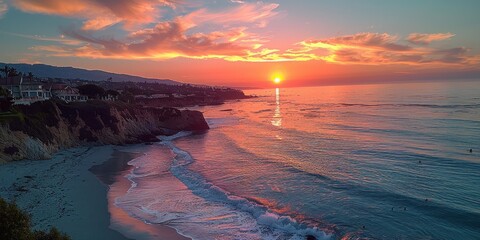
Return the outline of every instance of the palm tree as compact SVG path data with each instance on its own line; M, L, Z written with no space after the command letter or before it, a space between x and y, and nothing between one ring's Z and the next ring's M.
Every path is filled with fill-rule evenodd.
M5 65L3 69L0 69L0 71L5 73L5 78L8 78L9 69L8 65Z
M13 68L9 68L8 73L8 77L12 77L19 76L19 73L15 68L11 67Z
M5 76L6 78L11 77L20 76L18 75L22 73L21 72L19 73L16 69L12 67L8 67L8 65L6 65L5 64L4 69L0 69L0 71L5 73Z
M28 75L29 80L32 81L34 76L32 72L29 72Z

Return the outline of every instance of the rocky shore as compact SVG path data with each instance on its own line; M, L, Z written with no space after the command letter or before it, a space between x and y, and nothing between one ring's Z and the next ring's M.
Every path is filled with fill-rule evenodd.
M46 101L35 103L29 106L17 106L15 110L16 116L8 119L0 119L0 163L25 159L48 159L59 150L77 146L116 145L155 141L155 136L173 134L179 131L201 131L209 129L202 113L197 111L183 110L168 107L164 108L141 108L117 102L92 101L84 103L66 103L58 101Z

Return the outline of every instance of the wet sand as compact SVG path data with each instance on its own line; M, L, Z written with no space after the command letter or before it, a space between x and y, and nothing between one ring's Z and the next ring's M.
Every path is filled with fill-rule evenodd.
M102 183L109 187L108 195L108 202L109 212L111 215L111 223L110 227L130 238L141 240L187 240L189 239L177 233L175 229L165 226L157 224L151 225L130 216L123 210L115 206L115 198L126 193L131 186L131 183L125 176L130 173L132 166L128 165L128 162L133 159L142 155L143 154L128 152L126 150L120 151L116 150L109 160L100 165L93 166L90 170L93 173L100 179Z

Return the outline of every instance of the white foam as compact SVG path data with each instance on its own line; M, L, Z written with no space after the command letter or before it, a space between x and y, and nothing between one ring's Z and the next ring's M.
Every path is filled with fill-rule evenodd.
M280 216L270 211L265 207L238 196L233 195L205 180L200 174L190 171L186 166L193 163L194 159L189 153L178 148L170 141L166 141L162 143L171 148L176 155L175 160L170 170L176 177L189 187L190 190L197 195L202 197L207 200L232 206L236 209L246 212L252 215L258 224L272 228L275 231L282 231L293 236L294 237L310 235L317 237L317 239L325 239L331 237L315 227L310 227L305 224L300 223L288 216Z
M273 212L266 207L230 193L209 182L200 174L190 170L187 166L194 162L194 158L187 152L175 146L172 141L178 138L190 135L190 132L182 132L173 136L161 137L162 141L158 147L165 146L172 150L175 156L170 168L171 175L164 172L151 173L150 169L157 169L161 161L156 161L155 156L146 155L131 162L135 169L127 176L133 184L126 195L116 198L116 204L133 216L151 224L163 224L173 227L180 233L195 239L305 239L305 235L311 235L319 239L329 239L328 235L313 226L298 222L289 216L281 216ZM158 177L151 176L158 173ZM135 171L142 174L134 174Z

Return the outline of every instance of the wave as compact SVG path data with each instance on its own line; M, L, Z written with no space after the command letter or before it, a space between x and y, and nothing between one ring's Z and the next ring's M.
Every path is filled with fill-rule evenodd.
M407 195L394 189L371 186L357 182L336 179L316 172L307 167L301 167L297 164L292 164L288 162L271 160L238 145L236 141L223 134L217 138L228 140L229 145L224 147L228 149L234 149L244 155L248 155L248 158L260 161L264 164L268 164L277 165L271 169L280 169L283 171L288 171L287 176L300 176L300 175L312 177L321 181L320 185L329 191L334 192L341 191L353 197L360 197L363 199L371 199L377 201L381 201L390 206L407 206L432 217L439 219L446 216L450 217L448 221L459 226L477 227L480 226L467 219L477 219L480 215L475 212L449 203L433 202L424 203L429 194L424 197L420 195ZM410 171L408 163L416 163L420 160L425 163L429 163L430 175L422 179L422 174L414 173L418 180L423 180L426 182L435 181L441 172L447 168L462 167L464 174L470 174L474 176L475 172L478 172L480 166L478 164L462 161L462 165L458 165L459 159L455 158L443 157L408 151L402 151L396 150L395 152L359 149L352 152L353 156L360 156L360 158L369 159L376 158L385 161L391 160L395 162L397 171L403 165L399 162L406 164L406 168L401 171ZM288 152L282 152L282 156L300 156L305 151L300 149L296 150L294 142L291 135L288 143L289 147ZM302 143L306 144L310 142L309 137L304 137ZM460 169L456 169L451 172L463 171ZM436 214L441 211L445 215ZM335 157L340 160L341 156ZM380 163L377 167L383 166ZM313 159L308 157L303 159ZM295 163L299 163L299 158ZM306 182L316 182L313 180ZM464 199L468 196L462 196Z
M352 106L367 107L415 107L434 108L480 108L480 104L450 104L446 105L430 104L358 104L342 103L338 103L337 106L344 106L348 107Z
M257 114L260 113L269 112L273 112L273 109L261 109L263 110L254 111L253 113Z
M242 197L236 196L209 182L200 174L193 171L189 170L188 166L194 162L194 158L187 152L175 146L172 141L177 138L188 135L186 132L182 134L166 137L160 137L162 141L161 144L167 146L174 152L175 156L174 160L170 168L171 173L188 187L194 194L203 198L210 202L216 203L225 204L237 210L250 215L254 218L257 224L268 229L261 231L262 238L271 238L276 239L280 236L284 239L298 239L305 239L306 236L312 236L318 239L330 239L330 235L320 230L318 227L299 222L295 219L288 216L282 216L272 211L266 207L255 202L250 201Z

